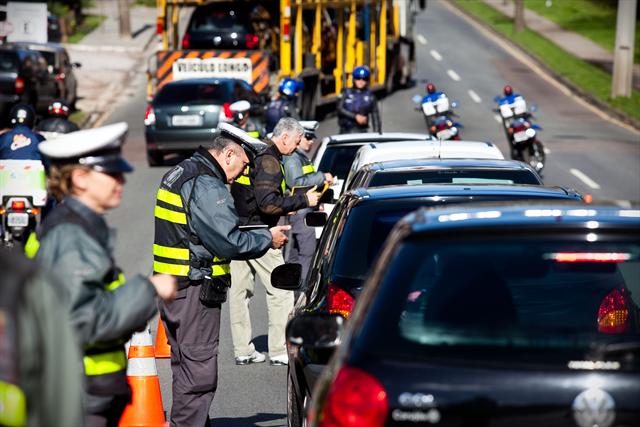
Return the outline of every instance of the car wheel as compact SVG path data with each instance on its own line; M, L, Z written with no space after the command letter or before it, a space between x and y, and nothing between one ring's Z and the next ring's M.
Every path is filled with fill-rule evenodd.
M289 371L287 374L287 427L302 427L304 419L303 406L300 398L291 377ZM291 369L289 365L288 371Z
M154 166L163 166L164 164L164 156L162 152L151 150L147 150L147 158L149 166L153 167Z

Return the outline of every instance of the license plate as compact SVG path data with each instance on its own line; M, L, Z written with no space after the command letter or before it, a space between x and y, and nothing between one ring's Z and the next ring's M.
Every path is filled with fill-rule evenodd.
M7 225L10 227L25 227L28 225L29 221L29 215L26 213L9 213L8 216Z
M450 129L446 129L438 132L437 133L437 138L440 139L444 140L448 139L454 135L453 131Z
M514 134L514 138L515 142L522 142L528 140L529 138L525 131L521 131Z
M202 116L198 115L176 115L172 117L172 126L202 126L203 122Z

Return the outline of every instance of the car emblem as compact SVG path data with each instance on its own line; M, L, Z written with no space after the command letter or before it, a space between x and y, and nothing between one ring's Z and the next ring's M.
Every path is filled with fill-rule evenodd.
M574 400L572 406L575 422L581 427L608 427L612 425L615 419L615 403L611 395L605 391L597 388L591 388L580 393Z

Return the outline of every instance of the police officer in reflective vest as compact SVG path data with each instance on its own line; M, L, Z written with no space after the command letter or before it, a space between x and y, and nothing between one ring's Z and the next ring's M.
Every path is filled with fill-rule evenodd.
M233 124L244 131L252 137L260 139L262 136L262 132L260 128L254 120L250 116L251 104L245 100L233 102L229 107L233 115Z
M290 155L283 157L285 180L288 188L315 186L321 189L326 183L330 185L334 183L334 177L330 174L315 170L314 166L307 154L311 149L313 142L316 138L316 131L319 125L317 121L299 121L305 131L298 148ZM302 277L305 278L316 247L316 238L314 229L305 225L304 216L312 209L302 209L287 218L291 227L290 240L286 248L285 261L289 263L300 263L302 267Z
M370 71L368 67L364 66L358 66L353 71L352 75L353 83L353 87L344 89L340 95L337 109L338 115L338 122L341 134L348 133L363 133L368 132L370 124L374 132L381 132L381 125L376 97L368 87L370 76Z
M168 275L158 275L148 278L139 275L127 280L114 262L113 251L113 233L108 227L104 217L106 211L118 207L121 201L125 172L131 172L133 167L120 156L121 146L128 128L126 123L118 123L104 127L74 132L40 144L40 151L51 160L50 189L62 201L43 221L36 238L31 237L24 248L29 255L37 254L36 260L58 276L69 294L70 319L75 331L77 342L84 352L84 371L86 378L84 406L86 426L115 426L131 396L126 375L126 358L124 345L134 331L142 329L156 312L155 295L168 300L174 298L176 291L176 280Z
M228 288L231 284L229 260L259 258L271 248L280 248L286 241L286 236L281 232L289 227L278 226L250 231L239 230L239 219L235 209L233 199L226 186L234 181L248 165L262 143L229 124L219 124L220 135L216 136L208 147L200 147L192 157L181 162L163 176L157 195L155 210L155 236L153 251L155 272L170 274L178 278L179 290L174 302L162 304L160 311L171 349L171 364L173 376L173 403L170 422L172 426L208 426L208 415L217 385L217 361L219 340L221 304L226 301Z

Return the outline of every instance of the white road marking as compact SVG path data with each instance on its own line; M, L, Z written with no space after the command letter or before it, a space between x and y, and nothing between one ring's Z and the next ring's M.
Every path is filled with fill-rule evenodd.
M579 179L585 184L589 187L593 189L599 189L601 188L599 184L594 181L585 174L584 173L577 169L572 168L571 167L570 172Z
M427 40L423 35L419 34L417 36L418 41L423 45L427 45Z
M495 116L494 114L494 118L498 123L502 123L502 119L500 115L496 114Z
M460 77L454 70L450 69L447 72L447 73L451 79L452 78L455 81L460 81L461 79Z
M439 52L433 49L429 51L431 52L430 53L433 58L438 61L442 61L442 57L439 53Z
M481 103L482 100L476 92L472 90L468 90L468 93L472 100L477 103Z

